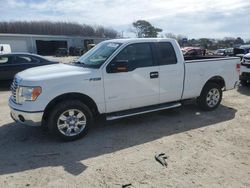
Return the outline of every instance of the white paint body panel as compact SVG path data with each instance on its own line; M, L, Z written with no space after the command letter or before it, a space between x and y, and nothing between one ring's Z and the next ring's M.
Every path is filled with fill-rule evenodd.
M150 72L158 71L159 67L155 66L153 67L148 67L138 68L133 71L129 72L121 73L114 73L110 74L106 73L106 70L103 71L104 79L105 96L106 108L106 112L112 112L146 106L157 104L159 103L159 78L154 79L150 79Z
M184 85L183 99L193 98L199 96L203 87L207 81L211 78L215 76L219 76L224 79L225 83L225 90L229 90L234 88L235 86L235 82L239 80L239 73L237 72L236 65L240 63L240 58L222 58L218 59L205 60L199 61L201 60L193 61L187 61L190 63L185 63L185 71L186 73Z
M160 103L163 103L177 101L181 100L182 96L183 89L184 73L184 59L178 43L174 41L171 41L172 45L176 53L177 60L177 64L165 65L159 66L160 68L159 76L160 82Z
M21 105L16 104L12 104L14 109L21 109L24 111L44 111L44 110L48 103L56 97L68 93L79 93L84 94L91 97L96 103L100 112L105 112L104 97L103 84L102 80L96 81L91 81L88 79L95 77L101 77L101 71L98 69L89 69L77 66L62 64L54 64L56 65L51 65L34 68L29 69L24 71L17 74L17 77L22 80L20 85L25 86L42 86L42 93L35 102L28 102L28 101Z

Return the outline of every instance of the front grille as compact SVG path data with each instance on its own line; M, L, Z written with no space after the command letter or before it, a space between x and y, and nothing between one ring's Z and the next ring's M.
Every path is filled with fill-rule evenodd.
M18 86L18 82L17 78L14 78L13 82L11 86L12 98L13 102L17 103L17 96Z

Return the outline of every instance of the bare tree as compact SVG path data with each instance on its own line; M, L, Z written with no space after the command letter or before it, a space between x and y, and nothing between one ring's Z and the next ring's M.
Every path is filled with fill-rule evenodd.
M157 37L160 32L162 32L162 29L155 27L149 22L145 20L137 20L137 21L132 23L133 27L135 28L135 32L138 38L144 38Z
M82 36L93 36L111 38L116 38L118 34L119 33L115 30L111 28L107 28L102 26L99 26L96 28L92 26L84 24L80 24L71 22L60 22L38 21L29 21L31 22L23 21L17 21L13 22L0 22L0 33L9 33L30 34L52 35L61 35Z

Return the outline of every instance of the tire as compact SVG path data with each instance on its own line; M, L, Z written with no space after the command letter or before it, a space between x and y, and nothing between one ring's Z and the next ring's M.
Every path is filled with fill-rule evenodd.
M241 85L243 86L247 86L247 80L240 80Z
M68 100L58 104L52 109L50 113L50 117L48 119L48 127L50 132L55 135L66 141L72 141L81 138L87 134L89 128L92 121L93 116L89 107L84 104L80 101L76 100Z
M222 89L218 84L214 83L207 83L204 87L199 98L198 97L197 102L201 109L206 111L210 111L215 109L220 105L222 98Z

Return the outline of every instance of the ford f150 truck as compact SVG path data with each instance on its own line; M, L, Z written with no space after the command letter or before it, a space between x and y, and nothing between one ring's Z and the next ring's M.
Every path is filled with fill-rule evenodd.
M245 55L244 54L241 65L241 70L240 79L241 83L243 86L247 85L248 81L250 84L250 53L249 53Z
M200 57L196 56L194 60L185 61L179 46L175 40L171 39L116 39L102 42L81 57L73 64L64 64L50 65L37 68L32 68L19 73L16 75L12 85L12 94L9 100L9 105L11 109L11 115L14 120L23 124L37 126L41 125L46 127L55 134L66 140L74 140L79 138L86 134L93 118L100 114L105 115L107 120L111 120L181 106L185 100L195 99L200 107L205 110L213 110L217 108L221 101L222 97L222 91L235 88L239 80L239 72L240 58L230 57L215 58L203 56Z

